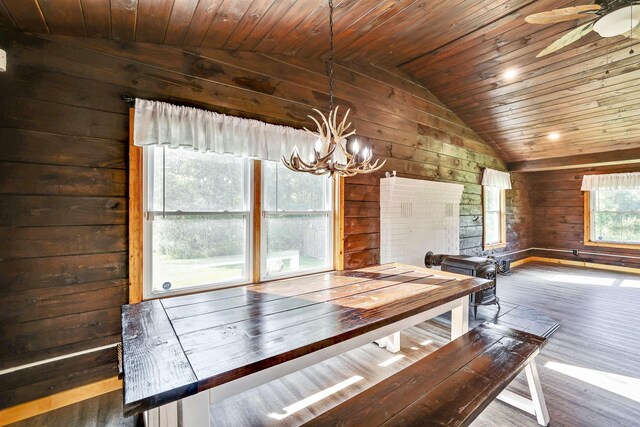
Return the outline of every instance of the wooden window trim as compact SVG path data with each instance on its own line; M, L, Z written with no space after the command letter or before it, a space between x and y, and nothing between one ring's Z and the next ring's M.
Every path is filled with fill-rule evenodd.
M339 177L334 180L334 208L333 229L334 233L333 244L334 253L333 254L334 270L339 271L344 270L344 177Z
M500 189L500 242L488 244L486 241L486 207L485 188L483 185L482 190L483 223L483 251L505 248L507 246L506 231L506 193L505 189Z
M252 282L256 284L261 282L261 224L262 202L262 162L259 160L253 160L253 224L252 231L253 235L252 244Z
M633 249L640 249L640 244L630 244L607 242L597 242L591 240L591 208L590 191L584 191L584 208L583 213L584 223L584 229L583 244L586 246L590 246L608 248Z
M143 301L143 193L143 155L141 147L134 146L134 111L132 107L129 111L129 168L128 172L129 180L129 221L128 225L129 239L129 303L137 303ZM253 201L252 256L252 261L250 282L261 283L260 264L260 257L261 243L260 238L262 194L262 163L258 160L253 160ZM334 180L333 243L333 269L339 271L344 269L344 178L339 177ZM208 291L199 289L192 292L195 293ZM300 276L307 275L303 272Z
M129 303L137 303L143 301L143 183L142 148L134 145L133 129L134 121L134 108L129 108L129 122L130 126L129 141L129 197L128 204L129 212L128 231L129 257L128 261L129 271Z

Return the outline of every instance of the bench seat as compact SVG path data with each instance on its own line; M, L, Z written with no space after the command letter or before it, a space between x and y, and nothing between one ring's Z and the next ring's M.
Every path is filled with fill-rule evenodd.
M510 392L511 399L515 396L532 404L531 412L536 414L540 424L548 425L548 417L535 367L534 359L546 342L545 338L486 322L408 367L310 421L306 425L319 426L453 426L465 426L470 424L512 381L526 367L532 398L531 402Z

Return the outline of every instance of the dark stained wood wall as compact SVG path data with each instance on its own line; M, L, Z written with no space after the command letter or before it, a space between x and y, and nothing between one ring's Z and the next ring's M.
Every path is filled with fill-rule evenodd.
M531 247L533 243L533 227L534 221L533 210L533 204L530 198L530 192L532 187L532 183L529 175L511 173L512 190L506 190L506 199L507 243L507 247L493 255L500 257L500 253L510 254L502 258L508 258L512 260L518 260L529 256L528 252L519 252Z
M128 133L126 111L113 101L119 91L95 81L76 79L69 75L48 72L43 65L47 58L38 39L21 36L26 47L16 49L8 71L0 76L0 240L0 329L3 343L0 347L0 370L6 369L115 343L120 335L119 306L127 301L127 202L126 141ZM107 349L18 371L0 376L0 408L8 406L115 375L115 349ZM2 33L1 44L8 51L13 44L11 33ZM17 58L25 52L42 57L40 63Z
M640 259L626 258L622 255L640 257L640 250L597 247L584 245L584 193L580 190L584 174L593 174L631 172L640 171L640 167L636 166L614 166L594 168L540 172L518 175L529 175L531 186L530 198L534 217L533 226L533 247L539 248L569 250L577 249L581 252L591 252L596 254L582 254L578 256L565 252L535 250L529 255L632 267L640 267Z
M482 185L461 181L465 185L460 208L460 253L468 255L496 255L505 254L504 258L515 260L529 256L528 252L511 253L530 248L532 244L532 228L533 220L529 198L529 176L525 174L511 174L513 190L506 190L507 214L507 247L493 251L484 251L482 247L483 233ZM379 263L380 255L380 235L379 178L383 175L361 175L346 179L345 191L345 268L354 268ZM411 175L401 174L406 177L412 177Z
M119 97L124 94L205 108L224 113L298 127L310 124L306 117L312 107L328 105L326 70L323 62L217 50L191 50L160 46L23 34L0 29L0 44L8 53L8 72L1 74L0 169L1 224L0 313L3 344L0 350L0 370L117 342L120 334L119 306L127 301L127 204L126 143L128 136L127 106ZM498 155L429 92L405 78L370 66L350 64L336 67L338 104L351 108L358 134L371 138L375 154L388 158L388 169L405 176L464 183L462 248L468 253L480 251L482 228L480 186L481 167L505 168ZM115 374L114 351L109 349L0 376L1 408ZM359 177L346 183L346 264L348 268L377 263L379 259L379 236L378 181ZM514 227L527 224L526 216L514 211Z

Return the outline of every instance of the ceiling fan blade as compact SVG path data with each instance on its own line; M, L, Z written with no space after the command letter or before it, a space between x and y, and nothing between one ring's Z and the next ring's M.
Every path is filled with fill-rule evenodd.
M546 24L560 22L588 17L593 15L593 13L601 9L601 5L593 4L591 5L583 5L559 9L533 14L526 17L525 22L533 24Z
M627 38L634 39L640 39L640 24L639 24L631 30L624 33L621 35Z
M573 43L592 31L595 21L592 21L579 26L565 34L539 53L536 57L541 57L558 50L572 43Z

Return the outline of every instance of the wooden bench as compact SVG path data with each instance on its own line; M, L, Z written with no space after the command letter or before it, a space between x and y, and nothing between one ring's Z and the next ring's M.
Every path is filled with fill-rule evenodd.
M484 323L403 370L310 421L307 425L320 426L428 426L468 426L496 397L536 416L539 424L547 426L549 419L534 359L546 342L546 338L488 323ZM504 390L522 370L526 370L531 396L530 400L511 392Z

